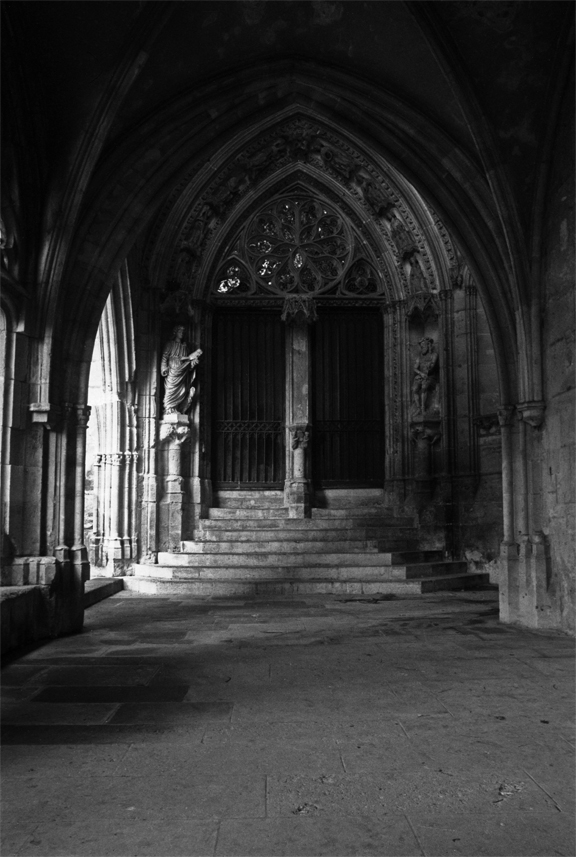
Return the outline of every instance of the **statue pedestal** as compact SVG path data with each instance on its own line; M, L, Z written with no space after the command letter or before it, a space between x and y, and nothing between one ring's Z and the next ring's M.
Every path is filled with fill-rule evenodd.
M439 418L425 413L413 416L410 422L410 437L415 447L414 458L414 494L416 507L420 512L430 500L432 484L431 450L433 445L441 439L441 422Z
M181 548L183 507L184 501L183 480L181 472L181 446L190 438L190 424L188 416L180 413L173 413L165 416L160 424L160 440L167 452L163 483L163 497L160 503L160 531L159 535L160 549L169 552L179 552Z

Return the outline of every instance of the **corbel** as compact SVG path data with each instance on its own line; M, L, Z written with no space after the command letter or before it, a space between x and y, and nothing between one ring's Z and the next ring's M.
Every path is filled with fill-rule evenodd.
M515 406L511 405L505 405L498 409L497 414L499 424L501 428L507 427L512 425L513 423L515 408Z
M48 403L40 403L36 402L29 405L29 410L31 414L32 423L42 425L48 430L57 430L60 426L63 418L63 414L61 406Z
M519 418L530 425L534 428L537 428L541 426L544 418L545 405L545 401L539 400L535 401L525 402L517 405L517 409L519 413Z

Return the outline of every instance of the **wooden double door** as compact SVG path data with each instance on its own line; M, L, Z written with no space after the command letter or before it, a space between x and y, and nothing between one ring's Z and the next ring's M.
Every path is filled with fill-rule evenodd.
M382 486L384 469L383 404L383 352L381 315L376 309L320 309L317 321L309 327L311 357L308 388L311 419L311 472L314 488ZM213 399L215 403L213 450L213 478L216 488L282 488L286 477L286 389L287 385L286 330L279 313L255 309L251 310L222 310L215 313Z

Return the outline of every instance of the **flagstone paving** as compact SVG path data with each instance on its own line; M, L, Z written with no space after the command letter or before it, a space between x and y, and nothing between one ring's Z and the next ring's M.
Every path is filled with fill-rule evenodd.
M2 669L3 857L73 857L209 855L215 857L295 855L439 855L524 857L574 854L574 640L566 636L499 624L495 592L433 593L412 598L352 599L318 596L298 600L201 602L192 598L143 596L124 591L88 609L84 633L46 643L12 657Z

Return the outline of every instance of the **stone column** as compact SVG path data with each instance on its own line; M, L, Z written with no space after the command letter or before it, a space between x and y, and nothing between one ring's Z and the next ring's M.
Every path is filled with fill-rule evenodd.
M474 491L477 486L479 478L479 459L478 432L475 420L479 413L478 345L477 324L477 291L474 285L466 285L465 290L465 324L467 360L467 389L468 411L468 466L473 482Z
M502 491L503 513L503 538L500 549L501 574L499 583L500 617L503 622L512 622L518 619L519 612L518 545L515 539L514 522L513 440L512 435L515 408L511 406L504 406L499 409L498 414L502 437Z
M408 321L406 315L405 301L399 301L382 307L384 328L385 370L384 376L385 392L385 436L386 450L385 473L385 488L386 504L399 509L405 502L407 490L407 476L409 469L410 447L406 437L408 431L407 412L407 403L410 367L406 349Z
M137 492L137 470L138 452L134 451L124 453L127 460L127 471L128 469L127 484L129 487L126 492L128 509L125 528L125 546L126 556L133 558L138 555L138 540L136 520Z
M75 468L74 524L74 541L71 551L71 556L77 581L82 593L84 581L90 578L90 567L84 539L84 513L85 505L84 500L85 478L86 443L86 432L91 408L87 406L76 406L76 435Z
M285 503L289 510L289 518L311 517L311 491L309 449L310 425L310 323L317 319L315 302L310 298L298 296L286 298L281 318L287 322L286 337L286 369L287 373L286 394L286 475L284 495Z
M190 423L187 415L179 413L172 413L165 416L160 424L160 440L164 447L167 454L163 497L160 504L160 550L171 552L177 552L181 551L183 507L184 498L181 455L182 449L182 444L190 438Z
M190 538L191 533L197 534L200 519L206 518L213 501L211 465L212 417L212 385L205 380L211 378L213 351L212 337L213 331L213 307L205 301L190 301L189 311L193 314L194 336L194 344L202 349L202 359L198 365L195 383L197 388L190 413L191 442L190 459L189 493L191 504L188 514L187 532L184 533L184 538Z
M108 558L108 571L114 576L120 576L123 572L123 546L121 536L123 496L122 483L124 456L122 452L114 452L107 455L109 479L108 486L109 520L109 529L105 538L106 551Z
M94 471L93 506L93 522L90 553L90 559L93 564L99 565L101 562L102 521L101 523L102 505L101 494L103 489L102 470L102 453L97 453L94 457L93 467Z
M517 404L520 435L520 460L521 484L519 493L521 493L519 524L521 530L519 556L519 602L520 620L525 624L532 627L547 627L550 622L551 604L547 582L547 548L545 535L538 528L537 513L535 508L533 486L530 479L529 467L535 434L542 424L545 406L543 401L533 401Z

